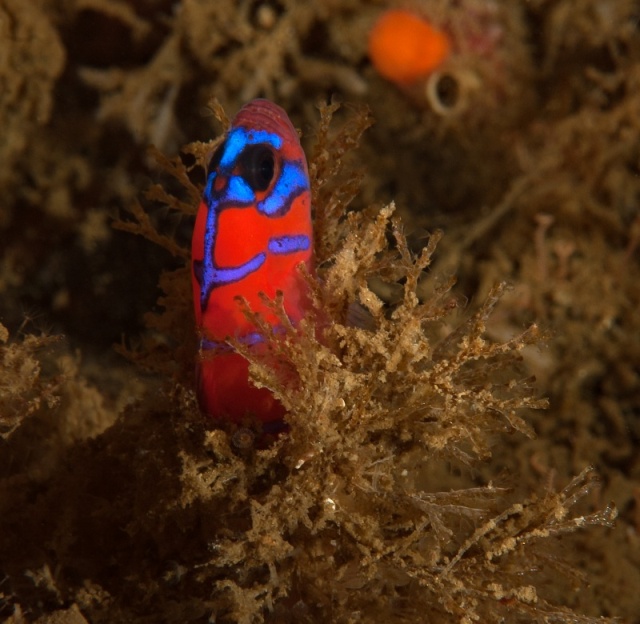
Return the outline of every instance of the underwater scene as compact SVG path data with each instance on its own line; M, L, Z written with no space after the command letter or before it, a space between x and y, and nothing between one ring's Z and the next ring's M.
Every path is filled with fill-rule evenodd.
M481 623L640 624L640 3L629 0L0 0L0 191L0 620L11 624L164 623Z

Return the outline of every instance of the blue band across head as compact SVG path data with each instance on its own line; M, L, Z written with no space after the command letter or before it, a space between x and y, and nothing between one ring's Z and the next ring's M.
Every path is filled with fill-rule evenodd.
M293 199L309 188L307 176L299 163L295 162L284 162L277 180L270 194L263 200L256 205L260 212L269 216L274 216L282 214L288 210Z
M226 170L232 169L235 165L238 157L244 148L249 145L265 144L270 145L278 151L282 146L282 139L277 135L263 130L257 131L253 130L249 131L242 127L237 127L230 131L224 145L224 152L220 160L220 167Z

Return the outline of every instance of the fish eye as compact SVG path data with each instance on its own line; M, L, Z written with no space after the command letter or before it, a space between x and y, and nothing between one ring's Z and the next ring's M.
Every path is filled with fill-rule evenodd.
M254 191L264 191L268 189L275 175L276 169L276 161L274 152L268 145L249 145L240 155L238 163L241 175Z

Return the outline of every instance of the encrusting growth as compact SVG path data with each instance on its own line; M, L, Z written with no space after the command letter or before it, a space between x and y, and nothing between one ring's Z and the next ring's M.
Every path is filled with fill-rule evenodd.
M449 55L451 43L447 34L431 25L427 20L411 12L403 10L389 10L380 17L370 32L368 46L370 59L377 71L385 78L400 85L407 86L427 76L439 66Z

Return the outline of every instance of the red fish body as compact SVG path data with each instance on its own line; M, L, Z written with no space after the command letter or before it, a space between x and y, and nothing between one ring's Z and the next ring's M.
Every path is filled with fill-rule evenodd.
M239 422L246 418L256 418L266 423L282 420L284 409L267 388L255 388L248 380L248 362L224 341L232 336L254 349L261 349L262 338L243 313L235 297L244 296L253 311L258 312L276 327L279 321L264 305L259 296L260 291L273 299L279 290L284 293L284 308L294 325L303 317L307 304L306 285L297 266L303 262L312 270L313 249L309 183L306 159L295 130L284 110L267 100L254 100L241 109L234 119L228 134L211 159L206 187L198 210L192 241L192 281L196 322L202 337L200 358L197 367L198 398L202 410L210 416Z

